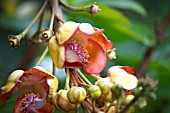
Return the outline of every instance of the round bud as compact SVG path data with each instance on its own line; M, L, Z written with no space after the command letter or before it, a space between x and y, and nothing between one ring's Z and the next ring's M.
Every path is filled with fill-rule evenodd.
M20 45L20 39L22 38L19 37L20 35L15 36L17 35L9 35L8 38L9 44L14 48L18 48Z
M127 95L124 101L125 104L128 104L134 97L134 95Z
M112 92L109 92L109 94L105 94L104 96L104 94L100 97L100 101L103 102L112 102L113 101L112 94L113 96Z
M70 102L76 104L76 103L80 103L83 102L86 97L86 92L84 88L83 87L79 87L73 86L74 87L70 87L72 88L68 91L67 96Z
M40 39L42 40L49 41L52 37L54 34L54 33L51 29L47 28L45 28L45 29L41 31L41 35Z
M113 107L110 107L107 113L116 113L116 109L115 106L111 106Z
M59 111L68 112L72 112L77 110L79 106L79 104L74 104L69 102L71 101L69 101L67 96L68 90L64 90L63 89L59 90L57 94L56 94L54 98L53 96L53 103L57 109L61 110Z
M102 93L99 87L100 86L95 85L91 85L88 89L89 93L92 98L96 99L100 98L100 97Z
M116 54L115 50L116 50L114 47L113 49L107 50L106 54L108 59L111 60L116 59Z
M91 6L91 11L90 11L92 16L93 16L99 12L100 10L99 6L95 3L94 2Z
M102 92L102 94L106 95L109 94L110 90L111 92L111 88L113 84L114 83L109 82L106 78L102 78L100 79L95 83L100 87L100 88Z
M140 109L142 109L146 107L147 105L147 103L145 99L141 97L141 99L140 97L136 103L135 101L135 108Z

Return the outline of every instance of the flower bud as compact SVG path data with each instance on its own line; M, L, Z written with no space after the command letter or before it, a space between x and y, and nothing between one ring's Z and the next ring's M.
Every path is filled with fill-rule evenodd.
M142 109L146 107L147 105L147 103L145 99L143 98L139 98L137 102L135 102L135 108L140 109Z
M134 97L134 95L127 95L124 101L125 104L128 104Z
M99 86L95 85L91 85L88 89L89 93L92 98L96 99L100 98L100 97L102 93Z
M104 94L100 97L100 101L103 102L109 102L113 101L112 96L113 95L112 92L109 92L109 94L105 94L104 96Z
M49 28L45 28L45 29L41 31L41 35L40 39L43 40L48 41L54 36L54 32Z
M6 83L5 86L1 87L2 93L3 94L4 94L8 92L16 85L17 81L22 75L24 72L23 70L17 70L13 72L12 72L8 78Z
M111 60L116 59L116 54L115 50L116 50L114 47L113 49L107 50L106 53L108 59Z
M114 106L110 107L110 108L107 113L116 113L116 110L115 106Z
M94 2L91 6L91 11L90 11L92 16L93 16L99 12L100 10L99 6Z
M106 78L102 78L100 79L96 82L96 86L97 85L100 87L102 94L106 95L109 94L110 91L113 84L114 83L109 82Z
M69 101L67 96L68 90L64 90L62 89L58 91L58 94L57 92L53 99L53 103L57 109L58 108L60 111L67 112L72 112L77 110L79 106L79 104L73 104L69 102L71 101Z
M72 88L68 91L67 96L70 102L76 104L76 103L80 103L83 102L86 97L86 92L84 88L82 87L70 87Z
M14 48L18 48L20 45L20 41L22 37L20 36L22 35L9 35L8 38L9 44Z
M151 93L146 97L151 100L156 100L157 97L155 93L151 92L153 93Z

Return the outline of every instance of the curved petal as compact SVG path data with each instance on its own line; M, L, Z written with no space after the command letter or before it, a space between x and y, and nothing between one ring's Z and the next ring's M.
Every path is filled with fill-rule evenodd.
M59 44L62 44L66 41L71 37L72 37L72 36L75 32L77 28L78 30L78 26L81 24L73 22L70 21L65 23L60 27L59 28L57 32L56 31L56 36Z
M10 92L12 89L13 88L15 87L17 83L19 78L23 75L24 71L22 70L16 70L12 72L9 76L6 82L5 86L1 87L1 91L3 91L0 93L4 94Z
M89 74L97 74L101 72L104 68L106 65L107 60L106 55L104 50L101 46L101 45L94 41L90 39L88 40L88 44L86 48L89 53L90 58L89 59L89 63L86 64L88 65L84 65L83 68L84 71Z
M75 34L71 34L73 35L65 42L65 46L67 49L67 44L74 42L76 42L83 45L84 46L86 46L88 42L88 40L89 34L86 33L80 30L80 28L77 28L74 33Z
M54 63L55 66L61 69L62 67L63 69L65 58L65 49L63 45L59 45L56 39L56 37L52 37L49 41L48 45L50 54Z
M33 68L31 68L28 70L24 72L24 76L27 75L33 75L43 77L45 77L49 79L54 78L54 76L49 72L43 68L38 66L37 66ZM22 77L21 76L21 78L22 78Z
M18 87L16 86L12 88L8 93L2 94L2 90L0 90L0 106L8 99L18 90Z
M14 113L25 113L23 110L22 112L20 107L21 105L21 101L23 97L22 95L18 95L20 96L17 98L14 110Z
M36 110L35 109L36 113L52 113L54 110L54 106L49 103L46 103L43 107L43 108Z
M89 38L90 39L94 40L95 41L101 45L105 51L109 49L113 48L113 43L109 40L107 38L103 33L105 31L103 29L99 30L96 28L94 28L95 32L90 35Z
M136 73L133 67L131 66L121 66L123 67L119 67L124 70L128 73L132 75L136 76Z

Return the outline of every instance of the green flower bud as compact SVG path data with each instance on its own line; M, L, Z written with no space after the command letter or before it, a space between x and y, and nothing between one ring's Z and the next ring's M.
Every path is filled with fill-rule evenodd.
M114 47L113 49L107 50L106 53L108 59L111 60L116 59L116 54L115 50L116 50Z
M102 93L99 86L93 85L91 85L88 89L89 93L92 98L96 99L100 98L100 97Z
M84 88L82 87L75 87L77 86L73 87L68 91L67 96L70 102L76 104L76 103L80 103L83 102L86 97L86 92Z
M112 96L112 92L109 92L109 94L103 95L100 97L100 101L103 102L109 102L113 101Z
M128 104L134 97L134 95L127 95L124 101L125 104Z
M141 97L142 98L139 98L137 102L135 104L135 108L140 109L140 110L146 107L147 105L147 103L145 99Z
M157 97L155 93L152 92L152 94L151 92L148 96L147 95L148 99L152 100L156 100Z
M55 96L54 98L53 96L53 103L57 109L61 110L59 111L68 112L72 112L77 110L79 106L79 104L74 104L69 102L71 101L69 101L67 96L68 90L64 90L63 89L59 90L59 91Z
M116 110L115 106L114 106L110 107L110 108L107 113L116 113Z
M95 83L100 87L100 88L102 92L102 94L106 95L109 94L110 90L111 92L111 88L113 84L114 83L109 82L106 78L102 78L100 79Z

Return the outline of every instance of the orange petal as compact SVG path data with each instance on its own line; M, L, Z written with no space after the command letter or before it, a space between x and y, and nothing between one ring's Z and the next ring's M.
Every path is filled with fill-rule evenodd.
M74 42L76 42L82 44L84 46L86 46L88 42L88 40L89 34L87 34L81 31L79 27L78 29L76 29L73 35L66 41L65 46L67 46L67 44Z
M22 112L20 107L21 105L21 101L23 97L22 95L18 95L20 96L17 98L14 110L14 113L25 113L23 110Z
M8 93L2 94L2 90L0 90L0 106L8 99L18 90L18 87L16 86L12 88Z
M36 110L35 109L36 113L52 113L54 110L54 106L49 103L46 103L43 107L43 108Z
M63 45L59 45L56 39L56 37L52 37L49 42L48 45L50 54L54 63L54 64L56 67L61 69L62 67L63 69L65 58L65 49Z
M86 48L89 53L90 58L89 59L89 63L85 66L83 66L83 69L86 73L91 74L97 74L101 72L104 68L106 65L107 60L106 55L104 50L101 46L101 45L94 41L90 39L89 38L88 43L87 48Z
M103 29L99 30L96 28L94 28L95 32L90 35L89 38L95 41L101 45L105 51L109 49L113 48L113 43L109 40L107 38L103 33L105 31Z
M46 72L48 71L43 68L38 66L35 67L30 69L24 72L24 75L34 75L42 77L46 77L50 79L55 77L49 72Z

